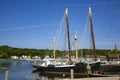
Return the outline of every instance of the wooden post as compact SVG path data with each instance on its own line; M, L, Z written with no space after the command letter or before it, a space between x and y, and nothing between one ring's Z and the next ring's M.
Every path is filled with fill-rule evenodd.
M74 71L75 70L71 69L71 79L75 78L74 77Z
M5 74L5 80L8 80L8 72L10 71L6 71Z
M87 62L87 73L88 77L90 73L91 75L91 68L89 64Z

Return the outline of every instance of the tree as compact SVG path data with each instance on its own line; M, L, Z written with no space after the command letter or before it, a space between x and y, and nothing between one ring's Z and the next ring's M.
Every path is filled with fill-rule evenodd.
M7 59L9 59L11 57L5 52L2 53L2 58Z

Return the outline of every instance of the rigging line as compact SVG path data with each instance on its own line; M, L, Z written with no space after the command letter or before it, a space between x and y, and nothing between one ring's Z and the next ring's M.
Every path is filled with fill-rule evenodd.
M64 51L66 50L67 52L67 45L66 40L67 42L67 36L66 38L67 34L67 28L65 22L65 13L64 16L64 27L65 29L63 33L66 34L64 36L63 43L64 41L63 46L64 47L62 47Z
M67 44L66 42L67 40L66 34L67 36L66 28L65 26L65 30L64 32L65 34L63 46L63 50L64 50L68 49L66 48ZM63 24L65 25L65 23Z
M83 45L86 45L85 42L86 44L85 40L86 34L88 31L88 16L86 16L85 24L84 27L82 35L79 41L77 42L80 43L81 50L78 50L78 54L80 52L82 54L80 54L82 58L84 54L83 53L83 49L85 46Z
M90 30L90 24L88 23L89 24L88 26L89 26L88 30L89 29L88 31L90 33L88 34L88 49L92 49L93 48L93 44L92 43L94 43L92 42L92 34ZM93 29L94 29L94 25L93 25ZM89 21L88 21L89 22ZM95 35L94 36L95 36Z
M88 19L88 51L90 48L90 41L92 40L91 37L90 26L89 28L90 24L89 25L90 21ZM89 19L89 16L88 17Z
M104 18L104 24L106 24L117 32L120 32L120 31L118 31L119 29L115 29L116 27L114 27L114 25L112 23L109 22ZM102 20L101 21L103 21L101 18L97 17ZM113 26L113 27L110 26ZM106 27L107 27L107 26ZM113 28L114 27L114 28Z
M88 23L88 44L87 42L88 46L88 49L87 50L90 55L94 54L93 53L93 49L92 51L93 48L92 39L92 34L90 30L90 23L89 25L90 21L88 19L87 23L88 21L87 25ZM89 16L88 17L89 19ZM93 26L94 26L94 25L93 24Z
M120 31L119 30L119 28L117 29L116 27L114 27L114 25L111 23L105 20L106 23L107 23L107 25L109 25L111 29L112 28L112 31L114 29L115 33L118 33L119 34ZM111 26L110 25L111 25ZM112 26L113 26L113 27ZM119 26L120 27L120 26ZM114 27L114 28L113 27Z
M62 28L64 24L65 19L63 18L65 18L65 14L64 14L61 22L57 31L56 30L56 34L54 36L55 39L57 39L56 42L60 36L60 34L62 30Z
M83 32L81 37L79 41L81 42L79 42L81 46L81 49L83 49L83 46L85 42L84 43L85 40L84 39L87 32L88 26L88 17L87 15L86 20Z
M64 51L66 50L66 32L64 32L65 33L65 36L63 40L62 50ZM66 29L66 28L65 28ZM66 31L66 30L65 31Z
M108 37L110 41L114 44L114 39L113 41L109 34L105 31L103 27L101 26L99 27L98 25L99 30L101 30L106 36L107 37ZM95 17L98 17L99 20L103 22L103 20L97 16ZM104 23L105 25L106 23L105 22L108 22L106 21L105 20L104 18ZM107 24L108 25L110 23L107 23ZM107 27L107 26L106 25L106 27Z
M91 44L90 41L91 41L91 37L90 37L91 36L90 27L89 28L90 24L89 24L89 19L87 15L86 23L85 23L84 31L81 38L81 41L80 41L81 47L83 49L83 44L82 43L84 43L85 46L85 43L86 43L88 46L85 47L87 48L87 51L89 54L92 54L92 50L90 49L90 45ZM86 36L87 42L85 42L85 40L83 40ZM88 33L88 34L87 33ZM84 41L84 42L83 42Z

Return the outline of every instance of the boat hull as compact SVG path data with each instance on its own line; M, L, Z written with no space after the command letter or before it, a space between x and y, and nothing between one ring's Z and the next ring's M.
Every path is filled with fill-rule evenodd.
M89 74L89 77L110 77L108 75L102 74Z
M91 68L91 73L93 73L97 71L100 71L100 62L97 62L89 64Z
M74 72L83 73L85 73L86 69L86 64L81 64L77 65L70 65L60 66L48 65L47 67L41 66L36 67L38 68L38 70L49 73L64 73L69 72L69 74L71 70L74 70Z
M101 65L101 71L103 72L116 73L120 73L120 64L118 65Z
M76 75L87 76L87 64L85 63L78 63L74 65L72 65L60 66L48 65L47 67L41 66L35 65L37 66L34 65L32 66L36 68L43 73L52 74L61 74L70 75L72 69L75 76ZM97 70L98 71L99 70L100 62L98 62L96 63L90 64L91 68L92 71L90 72L93 72Z

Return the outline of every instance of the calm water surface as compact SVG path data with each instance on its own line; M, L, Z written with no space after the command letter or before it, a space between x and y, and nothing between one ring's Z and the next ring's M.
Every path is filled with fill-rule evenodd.
M8 71L9 71L8 74L8 80L58 80L66 77L66 76L62 77L64 76L50 75L46 75L40 74L40 72L35 69L37 68L35 68L31 65L33 61L18 60L0 60L0 80L5 80L5 72ZM70 79L70 76L67 76L67 78L69 77Z
M32 61L27 61L23 60L25 61L21 60L0 60L0 80L5 80L5 72L8 71L9 71L8 76L8 80L58 80L62 78L63 77L51 76L53 77L45 75L40 75L40 72L39 71L35 71L36 69L31 65Z

